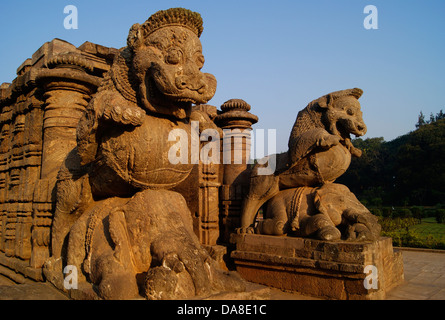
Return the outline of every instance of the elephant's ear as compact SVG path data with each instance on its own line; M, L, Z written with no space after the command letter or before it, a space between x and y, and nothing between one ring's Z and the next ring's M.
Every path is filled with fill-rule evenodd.
M320 214L324 215L330 219L335 226L338 226L342 221L342 212L344 208L344 201L343 196L331 191L321 189L316 191L314 199L314 204L319 213Z
M314 202L315 207L320 213L325 214L329 216L337 213L339 208L343 207L344 198L342 195L332 192L332 190L326 190L324 186L315 191ZM335 207L338 206L338 208Z
M318 190L315 193L314 199L314 203L315 207L319 213L325 214L328 215L328 209L324 205L322 200L322 196Z

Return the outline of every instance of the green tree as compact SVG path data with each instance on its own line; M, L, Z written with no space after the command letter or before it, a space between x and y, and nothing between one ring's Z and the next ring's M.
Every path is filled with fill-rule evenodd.
M423 113L420 113L416 130L386 143L383 138L353 139L352 144L363 151L362 157L353 159L347 172L336 181L348 186L358 199L370 206L383 206L434 205L438 203L445 203L445 152L445 117L441 109L430 121L425 121Z
M421 111L418 117L418 121L415 126L417 127L415 128L420 128L422 126L426 124L425 117L422 111Z
M410 204L417 205L433 205L444 202L445 198L445 166L445 118L426 125L422 126L417 130L409 134L408 140L405 144L401 146L397 153L395 165L395 181L396 197L400 200L406 199Z
M372 191L372 189L380 186L383 184L381 171L384 166L384 157L381 146L384 141L384 138L369 138L365 140L359 138L352 141L354 146L362 150L362 156L359 158L354 158L347 172L343 176L338 179L338 182L347 185L353 193L360 194L367 192L369 198L373 197L375 198L381 196Z

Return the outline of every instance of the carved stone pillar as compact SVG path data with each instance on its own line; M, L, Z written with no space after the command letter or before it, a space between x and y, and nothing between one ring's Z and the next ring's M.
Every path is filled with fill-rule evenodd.
M33 204L34 216L34 224L32 233L33 249L31 261L31 267L37 268L42 266L45 261L49 256L50 227L54 210L55 199L54 195L58 172L67 155L76 147L76 129L79 121L85 111L92 94L96 91L101 79L88 74L94 69L89 62L76 53L62 53L47 61L49 69L42 70L37 77L37 81L42 88L45 101L43 119L43 139L42 162L40 178L34 190L34 200Z
M6 242L6 232L7 216L8 212L7 210L8 188L7 189L8 181L8 160L11 148L10 145L10 108L5 106L2 110L0 117L1 124L0 143L0 252L5 252Z
M10 83L4 83L0 85L0 105L1 109L0 116L0 188L0 252L5 252L5 238L6 228L7 210L6 206L7 192L8 161L10 149L10 137L11 109L7 102L9 95L9 91Z
M48 62L48 66L54 69L44 70L39 73L37 80L43 84L45 103L43 123L43 149L42 160L41 179L46 179L55 180L61 164L67 155L76 145L76 129L80 118L84 114L92 93L94 93L100 83L100 78L88 75L86 71L93 69L87 60L75 53L68 53L66 54L60 54L56 56Z
M249 165L252 125L258 122L258 117L250 113L250 105L240 99L231 99L221 106L221 113L215 118L215 122L219 127L223 129L222 153L221 157L224 167L224 177L220 195L222 210L220 221L222 225L221 238L223 242L228 243L230 234L237 227L239 227L242 202L245 194L247 193L249 184Z
M199 233L198 237L202 244L212 246L217 244L217 241L220 235L219 224L219 188L221 184L218 180L218 174L219 164L214 164L212 163L208 164L200 163L199 168L199 214L200 218Z
M26 119L24 114L16 113L13 117L12 121L11 140L11 152L8 161L8 171L9 175L8 180L8 194L6 206L7 210L5 231L5 252L6 256L12 257L16 255L17 233L20 233L20 227L17 231L18 224L23 222L24 212L23 203L20 196L21 190L23 187L22 175L23 154L25 119Z
M15 147L13 152L11 169L11 174L13 178L9 186L14 193L12 197L8 196L8 201L15 199L16 207L15 246L14 256L22 260L26 261L31 258L31 231L33 223L32 215L33 211L32 204L34 187L36 182L40 175L41 154L42 146L42 132L41 128L42 118L41 101L36 96L36 90L32 90L21 96L20 96L16 105L15 126L13 133L15 133L14 140L18 137L19 145L12 143Z

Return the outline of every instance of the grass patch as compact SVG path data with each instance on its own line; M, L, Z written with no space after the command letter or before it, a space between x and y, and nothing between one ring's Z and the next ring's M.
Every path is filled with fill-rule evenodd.
M400 219L394 219L386 218L381 221L382 229L382 235L387 236L392 238L394 246L405 247L427 248L434 249L445 249L445 224L437 223L434 217L424 218L421 223L415 223L414 220Z
M445 242L445 224L440 224L436 222L435 223L435 218L426 218L428 219L423 219L421 224L416 225L412 226L409 227L409 231L412 231L417 234L421 237L426 239L430 236L434 238L436 240L441 242ZM428 221L431 219L433 221Z

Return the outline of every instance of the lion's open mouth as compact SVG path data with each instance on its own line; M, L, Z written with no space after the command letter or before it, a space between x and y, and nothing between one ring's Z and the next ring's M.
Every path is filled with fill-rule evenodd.
M148 79L148 88L150 100L155 104L162 105L168 104L172 107L176 106L179 107L189 107L193 104L202 104L204 99L203 95L198 92L187 89L179 90L176 92L169 92L165 91L159 87L153 79Z
M186 102L195 103L197 102L193 99L189 98L180 98L175 100L178 102Z
M366 127L363 126L359 124L357 125L353 124L349 122L343 122L339 121L338 123L337 121L336 127L338 131L343 139L351 139L351 134L355 135L357 137L363 136L366 132Z
M166 94L164 95L170 99L170 100L175 102L178 103L187 103L196 104L200 104L200 101L199 101L195 98L184 96L185 94L183 93L181 94Z
M350 132L339 122L336 123L336 128L342 139L343 140L347 139L351 139Z

